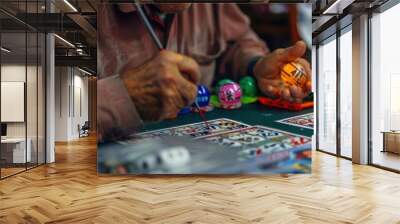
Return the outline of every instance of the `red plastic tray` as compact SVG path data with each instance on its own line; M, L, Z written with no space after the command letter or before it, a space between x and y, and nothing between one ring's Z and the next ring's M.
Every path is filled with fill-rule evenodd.
M259 97L258 99L261 104L276 108L284 109L294 111L300 111L309 108L313 107L313 105L314 105L312 101L300 103L292 103L285 101L281 99L271 99L267 97Z

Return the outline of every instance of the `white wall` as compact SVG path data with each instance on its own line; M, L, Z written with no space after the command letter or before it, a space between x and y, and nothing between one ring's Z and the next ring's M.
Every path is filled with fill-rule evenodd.
M73 86L74 84L74 93L73 91L74 96L73 97L74 101L73 103L74 107L72 110L73 119L72 120L72 132L71 132L73 136L78 137L79 133L77 128L78 124L83 125L85 121L88 121L88 104L89 106L88 97L88 78L87 76L83 77L81 72L77 76L76 73L77 70L75 70L74 81Z
M68 110L69 106L68 101L69 100L68 91L70 81L69 80L68 71L69 71L67 67L56 67L55 70L55 141L68 141L68 131L69 133L68 118L69 117Z
M32 113L32 111L36 111L37 102L36 95L36 78L32 78L34 76L36 77L36 67L32 66L27 66L27 68L23 65L15 64L6 64L1 66L1 81L9 82L13 81L24 82L26 83L25 77L26 75L26 69L27 69L27 74L30 87L34 86L35 88L27 88L27 103L30 108L27 114L27 119L29 123L28 125L28 129L31 127L36 131L36 123L37 117L36 113ZM7 137L25 137L25 122L7 122ZM5 110L8 108L1 108L1 110ZM28 131L28 138L30 133L29 129ZM35 124L31 124L32 121Z
M24 116L25 100L25 82L9 82L1 81L1 108L4 108L4 110L1 110L1 122L24 122L25 120ZM34 108L36 108L36 104L35 106Z
M78 124L83 125L85 121L88 121L88 77L84 76L84 74L75 68L69 67L56 67L56 76L55 109L55 141L70 141L79 137L78 128Z
M26 104L22 109L24 114L26 111L26 121L20 122L6 122L7 126L7 138L25 138L26 135L29 140L32 154L32 161L36 163L36 158L39 158L38 162L43 163L44 161L44 150L45 145L44 138L45 131L44 130L45 123L44 116L44 85L44 76L41 66L37 67L35 66L15 63L13 64L3 64L1 67L1 82L24 82L26 85ZM2 107L1 110L9 110L11 109ZM36 153L40 153L38 157ZM1 97L7 97L6 95Z
M2 65L1 68L1 81L18 81L25 82L25 76L26 72L25 69L25 64L23 65L14 64L12 65ZM15 122L10 123L7 123L7 137L25 137L25 123L23 122ZM7 108L1 108L1 110L5 110Z

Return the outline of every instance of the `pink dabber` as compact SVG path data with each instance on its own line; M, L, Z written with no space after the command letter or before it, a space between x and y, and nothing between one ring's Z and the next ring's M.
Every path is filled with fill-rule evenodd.
M227 109L236 109L240 107L241 105L241 100L242 94L240 86L236 83L231 82L233 83L227 83L221 86L219 90L218 95L220 102L222 108Z

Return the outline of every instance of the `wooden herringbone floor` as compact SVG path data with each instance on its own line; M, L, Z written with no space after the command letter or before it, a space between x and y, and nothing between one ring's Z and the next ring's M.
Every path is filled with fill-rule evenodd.
M81 141L57 145L57 163L40 167L10 178L0 181L0 223L164 223L317 223L400 223L400 175L375 168L366 166L353 165L348 161L318 152L313 153L313 171L312 175L268 176L235 176L213 177L209 176L171 177L99 177L96 173L96 147L94 138L87 138Z

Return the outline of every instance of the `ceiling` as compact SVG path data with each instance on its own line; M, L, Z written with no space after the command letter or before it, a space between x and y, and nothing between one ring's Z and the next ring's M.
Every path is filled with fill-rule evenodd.
M313 26L313 44L317 43L331 35L337 31L337 29L341 29L350 24L351 24L353 17L357 17L361 14L371 11L377 8L389 0L312 0L310 1L313 5L313 20L312 18Z
M47 32L52 32L56 33L55 43L56 65L63 65L78 66L87 70L95 72L97 67L96 62L97 57L96 52L97 43L96 39L97 33L96 14L97 0L49 0L46 8L46 0L0 0L0 22L2 33L2 46L12 50L6 57L10 60L16 61L23 60L26 55L28 59L33 58L37 50L36 46L31 39L38 33ZM24 32L28 33L26 39ZM35 35L29 33L35 33Z

